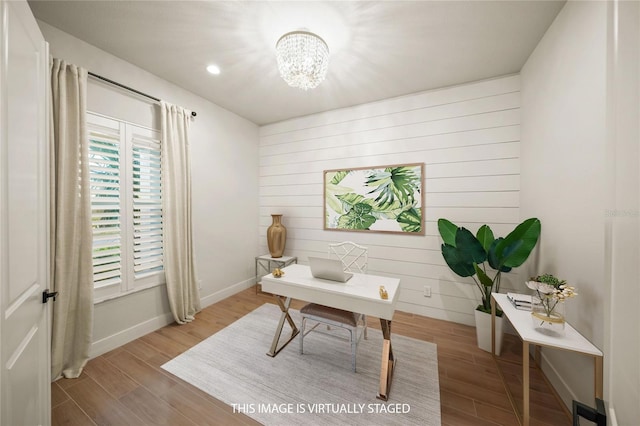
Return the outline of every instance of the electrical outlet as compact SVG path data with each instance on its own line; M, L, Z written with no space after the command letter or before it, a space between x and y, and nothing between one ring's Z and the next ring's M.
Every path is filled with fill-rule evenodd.
M424 286L424 297L431 297L431 287L429 286Z

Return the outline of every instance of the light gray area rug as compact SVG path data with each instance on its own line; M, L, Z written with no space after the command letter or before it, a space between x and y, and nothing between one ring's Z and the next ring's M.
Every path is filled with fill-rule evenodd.
M280 315L277 305L265 304L162 366L166 370L233 407L235 412L242 412L265 425L364 425L440 425L440 399L436 344L392 334L392 345L397 362L388 402L376 399L379 386L382 340L381 331L369 328L367 340L361 340L358 350L356 374L351 370L350 349L348 342L315 331L305 338L305 355L299 354L299 335L274 358L267 356ZM300 324L299 311L289 310L296 324ZM284 324L283 337L289 335L288 324Z

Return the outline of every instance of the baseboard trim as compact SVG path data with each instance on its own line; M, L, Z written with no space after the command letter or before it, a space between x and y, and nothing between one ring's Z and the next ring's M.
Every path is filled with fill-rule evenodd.
M255 280L253 277L235 284L229 287L227 287L210 295L201 298L201 304L202 308L204 308L225 299L246 289L254 285L255 285Z
M169 312L150 319L127 329L93 342L90 349L90 358L94 358L126 344L147 334L155 331L174 322L173 315ZM255 284L255 280L253 277L243 281L204 297L201 297L201 305L203 308L209 306L235 294L248 288Z
M94 358L121 346L167 325L171 324L174 320L173 315L169 312L151 319L119 332L101 339L92 343L90 351L90 358Z
M562 401L569 413L571 413L572 407L572 401L577 398L576 394L572 390L568 384L559 373L559 372L551 362L544 352L542 350L540 363L542 364L539 367L542 371L545 378L552 388L558 398Z

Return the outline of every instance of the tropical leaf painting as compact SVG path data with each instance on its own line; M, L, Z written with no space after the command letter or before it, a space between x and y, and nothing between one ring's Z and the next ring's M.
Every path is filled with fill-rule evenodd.
M423 178L424 165L421 163L363 168L324 171L324 187L325 229L334 230L392 232L424 235Z

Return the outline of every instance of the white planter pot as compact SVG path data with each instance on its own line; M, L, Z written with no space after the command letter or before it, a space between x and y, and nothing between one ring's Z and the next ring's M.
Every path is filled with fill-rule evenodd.
M491 315L481 311L475 310L475 315L476 331L478 346L479 348L488 352L491 352L491 341L492 337L491 322ZM496 342L495 347L495 354L500 356L503 337L503 318L496 316L495 321Z

